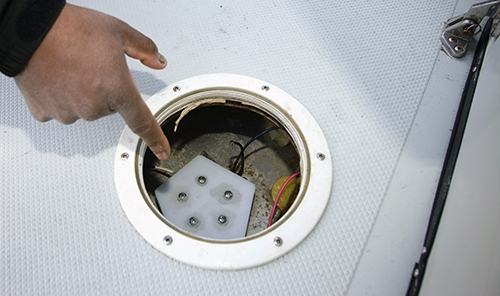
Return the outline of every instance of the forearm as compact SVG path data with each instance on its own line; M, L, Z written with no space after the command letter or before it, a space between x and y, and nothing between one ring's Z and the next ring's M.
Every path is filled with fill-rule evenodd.
M23 70L34 53L56 20L65 4L65 0L0 0L0 71L8 76L15 76Z

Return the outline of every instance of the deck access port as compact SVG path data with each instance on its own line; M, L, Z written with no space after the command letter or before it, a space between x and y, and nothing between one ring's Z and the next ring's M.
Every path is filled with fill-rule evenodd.
M168 160L158 160L144 142L126 127L118 145L115 163L115 180L119 198L126 215L139 234L158 250L175 259L188 264L208 269L243 269L266 263L288 252L305 239L318 222L327 204L332 186L332 161L326 140L314 118L298 101L277 87L259 80L237 75L215 74L191 78L175 83L146 101L170 142L172 153Z

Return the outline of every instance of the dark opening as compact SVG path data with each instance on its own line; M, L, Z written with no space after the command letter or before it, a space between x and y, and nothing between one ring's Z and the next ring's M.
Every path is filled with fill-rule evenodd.
M241 176L256 185L256 189L251 213L246 235L251 235L266 229L273 205L272 188L275 182L285 176L289 176L300 170L300 158L292 140L284 128L274 121L272 117L260 110L251 109L237 102L229 101L225 104L209 104L200 106L186 114L178 124L177 131L174 133L175 121L181 116L179 112L170 117L162 124L162 128L170 142L172 150L171 157L164 161L158 160L148 148L145 154L143 173L146 189L152 200L155 200L154 191L173 174L179 170L196 156L201 155L236 173L240 172L241 160L234 170L234 163L241 151L238 143L243 146L254 137L273 127L278 129L271 130L255 139L244 151L244 165Z

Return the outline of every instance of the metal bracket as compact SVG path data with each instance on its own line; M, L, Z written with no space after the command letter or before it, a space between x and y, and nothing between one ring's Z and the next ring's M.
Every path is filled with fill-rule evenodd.
M499 24L500 16L500 0L493 1L488 1L472 5L468 12L462 15L453 17L446 21L441 38L442 45L445 52L451 56L456 58L460 58L466 55L468 45L471 38L482 30L480 23L484 17L488 17L493 18L493 26L491 32L491 36L497 38L500 34L500 28Z

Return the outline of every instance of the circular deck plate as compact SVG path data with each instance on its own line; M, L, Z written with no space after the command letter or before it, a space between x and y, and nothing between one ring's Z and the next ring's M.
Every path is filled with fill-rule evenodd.
M116 150L114 170L116 187L121 205L131 223L142 237L159 251L176 260L190 265L208 269L221 270L235 270L255 267L271 261L290 251L306 238L319 221L326 207L331 192L333 175L331 155L325 138L319 126L309 112L294 98L275 86L257 79L233 74L212 74L189 78L175 83L151 97L147 103L152 112L160 123L179 111L200 104L211 104L209 98L217 98L218 103L225 100L231 100L265 112L284 127L292 139L300 157L301 177L300 190L294 203L285 215L277 222L267 229L253 235L239 239L219 240L197 237L178 228L164 218L153 205L146 192L142 172L144 154L147 148L144 142L127 127L124 129Z

